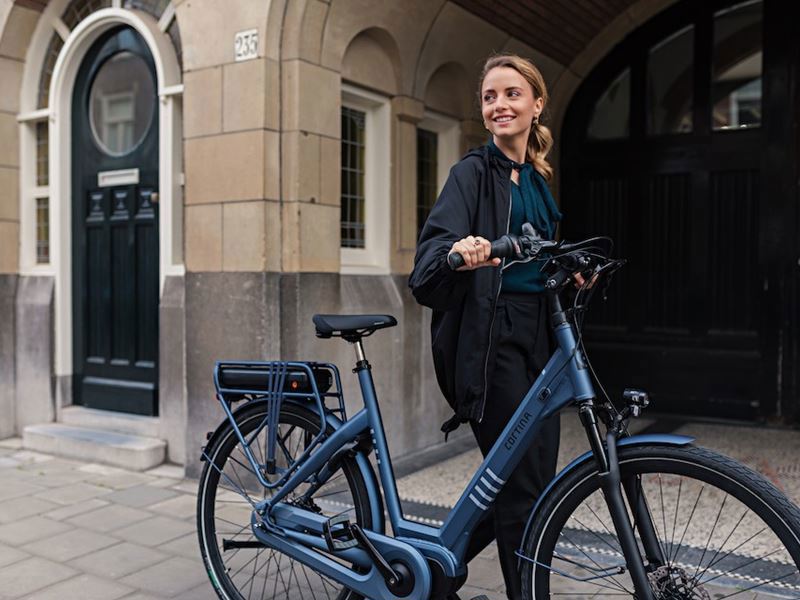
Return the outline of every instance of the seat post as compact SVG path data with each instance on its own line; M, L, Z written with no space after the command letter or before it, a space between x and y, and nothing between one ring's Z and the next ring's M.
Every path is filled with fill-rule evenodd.
M361 337L358 337L355 341L351 342L353 344L355 351L357 364L361 363L366 360L365 357L362 341Z

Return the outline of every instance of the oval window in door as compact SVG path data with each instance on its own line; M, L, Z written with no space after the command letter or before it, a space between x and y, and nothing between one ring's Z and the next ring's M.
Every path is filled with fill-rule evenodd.
M101 66L92 84L89 102L91 128L95 142L102 151L112 156L122 156L133 150L144 138L152 121L156 102L155 86L148 66L144 59L131 52L123 51L112 56Z

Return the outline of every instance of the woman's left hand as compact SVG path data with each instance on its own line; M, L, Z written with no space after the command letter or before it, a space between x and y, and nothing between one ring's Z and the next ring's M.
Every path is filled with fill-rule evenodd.
M574 283L576 289L581 289L586 282L581 272L575 272L572 276ZM597 278L597 274L594 274L587 285L587 289L591 289L596 282Z

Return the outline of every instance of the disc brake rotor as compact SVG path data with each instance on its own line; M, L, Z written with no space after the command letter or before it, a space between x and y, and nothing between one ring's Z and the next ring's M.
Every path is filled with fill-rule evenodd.
M711 600L709 593L695 582L683 569L676 567L662 566L647 575L657 600Z

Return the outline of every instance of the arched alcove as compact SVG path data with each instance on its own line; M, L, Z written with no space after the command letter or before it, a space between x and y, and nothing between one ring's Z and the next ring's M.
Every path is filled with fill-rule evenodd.
M471 88L466 70L460 63L449 62L439 67L431 76L425 87L424 100L426 107L444 114L461 120L478 117L476 96Z
M358 34L348 45L342 60L341 75L344 80L376 90L392 96L400 92L399 78L400 60L399 50L395 41L386 30L379 28L370 28Z

